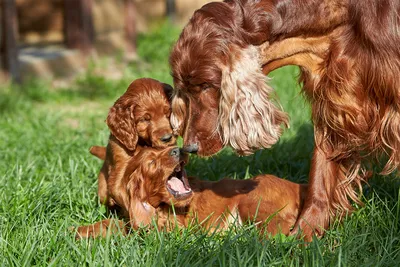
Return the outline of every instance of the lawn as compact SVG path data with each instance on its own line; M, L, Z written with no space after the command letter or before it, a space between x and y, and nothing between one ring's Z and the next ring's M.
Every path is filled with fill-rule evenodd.
M76 241L68 227L96 222L106 217L106 210L97 201L97 174L101 165L100 161L87 152L91 145L105 145L109 136L105 121L108 109L133 79L140 77L151 77L171 84L168 63L169 50L180 31L165 23L138 39L138 52L141 60L124 68L121 78L117 80L108 78L97 71L108 65L107 59L91 65L86 72L67 85L54 87L50 81L32 80L21 86L3 85L0 89L0 266L54 265L89 266L334 266L400 266L400 179L394 175L387 177L374 176L364 188L364 205L341 223L335 223L322 239L313 241L309 246L302 246L302 241L282 236L267 238L261 237L255 227L251 225L230 230L224 234L206 233L193 229L165 233L156 231L133 233L127 237L113 236L107 238ZM271 73L271 82L284 109L291 117L291 126L278 143L269 150L259 151L249 157L238 157L228 149L216 156L206 159L192 157L188 169L189 174L213 181L227 176L243 179L262 173L269 173L297 182L306 182L313 145L313 133L309 107L296 84L297 68L289 67Z

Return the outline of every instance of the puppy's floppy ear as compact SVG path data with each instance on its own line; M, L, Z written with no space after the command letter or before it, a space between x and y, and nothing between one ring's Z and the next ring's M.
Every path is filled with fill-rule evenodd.
M147 194L144 187L144 181L142 172L140 166L130 175L129 181L127 185L127 189L129 196L129 216L131 227L135 229L141 227L150 225L152 220L155 216L155 208L149 204L146 200L147 198Z
M106 122L111 132L127 149L131 150L135 150L137 144L138 138L137 132L136 130L132 106L125 107L127 106L119 105L115 104L110 110Z
M266 82L265 77L261 70L258 51L255 46L250 46L246 48L233 47L235 56L229 59L228 66L222 66L221 94L219 108L219 131L225 145L229 145L241 154L250 154L255 150L261 148L267 148L276 143L279 138L282 131L281 124L287 125L287 117L285 113L271 101L271 95L272 89Z

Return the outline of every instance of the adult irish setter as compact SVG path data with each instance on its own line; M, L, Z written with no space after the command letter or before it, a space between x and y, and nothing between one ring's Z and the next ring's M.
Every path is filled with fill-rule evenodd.
M251 179L241 180L225 179L215 182L200 180L193 177L187 177L184 168L185 157L178 147L169 147L162 150L144 146L128 163L122 183L121 194L124 194L127 201L121 206L122 212L129 221L126 225L122 220L107 219L91 225L78 227L75 238L105 236L108 231L113 232L121 229L124 234L130 229L136 229L140 226L151 226L153 220L159 229L169 230L178 227L186 227L197 224L206 229L217 230L223 230L233 224L239 225L249 222L253 222L268 233L275 234L279 232L287 235L299 215L306 193L307 185L301 185L269 175L260 175Z
M208 4L196 11L182 32L170 55L170 64L175 85L171 121L175 130L183 134L187 150L195 151L204 157L213 154L228 144L240 154L248 154L257 149L271 147L278 139L284 126L289 122L285 114L270 98L272 88L266 83L264 74L285 65L298 65L301 69L300 81L303 86L303 91L311 104L314 127L315 143L309 179L309 192L300 218L297 222L294 233L301 229L308 241L314 233L320 236L335 216L342 216L352 209L351 200L358 202L359 196L356 190L367 177L364 161L383 156L388 160L381 173L388 174L399 167L400 158L400 0L292 0L284 1L262 0L228 0Z

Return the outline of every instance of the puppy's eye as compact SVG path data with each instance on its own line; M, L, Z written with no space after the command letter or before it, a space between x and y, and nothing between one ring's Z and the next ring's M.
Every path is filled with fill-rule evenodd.
M153 166L155 164L155 160L152 160L148 162L149 167L150 166Z
M151 120L151 116L148 114L145 115L138 120L141 122L149 122Z

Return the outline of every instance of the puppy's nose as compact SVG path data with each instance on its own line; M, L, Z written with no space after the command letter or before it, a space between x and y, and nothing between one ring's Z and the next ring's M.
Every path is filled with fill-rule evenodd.
M169 142L169 140L170 142L172 138L172 134L166 134L160 138L161 141L165 143Z
M170 155L174 157L179 157L180 153L180 149L177 147L175 148L170 151Z
M186 146L183 147L183 151L187 153L197 153L199 149L199 145L196 143L192 144L190 144Z

